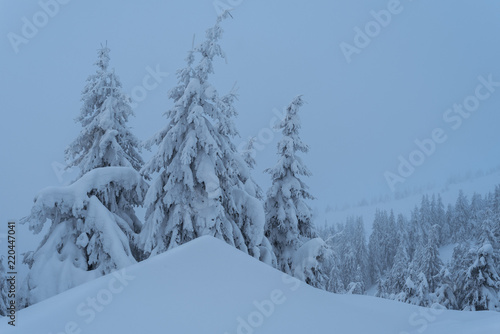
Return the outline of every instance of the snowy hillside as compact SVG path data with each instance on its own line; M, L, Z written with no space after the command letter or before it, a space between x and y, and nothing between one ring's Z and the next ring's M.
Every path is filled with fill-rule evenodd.
M500 184L500 172L497 167L484 175L480 174L475 176L465 176L452 178L440 185L429 186L428 189L416 191L412 194L396 200L394 195L390 198L381 198L372 200L377 203L361 202L357 204L345 204L343 207L334 209L334 204L325 210L317 211L315 223L320 227L324 226L325 224L329 226L337 223L344 223L348 217L355 216L359 216L363 217L366 233L370 235L375 212L378 209L390 211L392 209L396 214L401 213L408 216L415 206L420 204L423 195L440 194L445 206L449 204L454 204L461 189L470 200L474 193L484 195L489 192L494 190L495 186Z
M500 332L500 314L493 312L461 312L422 308L387 300L364 296L336 295L312 288L293 279L212 237L202 237L168 252L127 268L123 271L102 277L39 303L19 312L17 325L15 329L1 321L0 333L33 334L59 333L126 334L144 333L211 334L256 333L268 334L338 333L405 334L409 333L444 334L490 334Z

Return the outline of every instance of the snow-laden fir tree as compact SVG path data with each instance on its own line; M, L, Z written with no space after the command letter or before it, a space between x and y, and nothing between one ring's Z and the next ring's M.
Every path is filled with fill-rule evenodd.
M422 196L419 218L420 221L419 226L421 230L423 243L426 243L428 239L428 234L434 224L432 221L433 218L432 213L431 203L429 199L428 195L426 195Z
M325 268L326 268L325 273L326 271L328 277L328 281L326 286L326 290L330 292L337 293L344 293L345 291L344 282L343 284L342 275L340 269L340 262L339 257L335 251L331 251L331 252L326 261Z
M5 268L3 264L4 258L3 256L0 256L0 317L2 316L6 316L7 314L8 301L7 296L7 281L6 272Z
M98 50L98 59L95 64L97 68L96 73L89 76L81 98L83 104L77 122L83 127L79 135L68 147L65 152L69 167L77 167L80 171L80 176L92 170L102 167L129 167L139 172L144 163L139 153L140 149L139 142L128 125L129 118L134 115L129 98L123 93L121 82L113 69L109 68L110 50L106 45ZM124 227L124 232L129 236L131 245L135 253L135 235L140 232L142 224L136 216L133 207L142 205L142 198L124 200L119 198L119 189L112 189L116 184L110 184L109 193L115 192L117 196L115 202L111 201L109 205L105 205L111 212L116 213L127 222L128 227ZM97 196L103 203L109 201L101 196Z
M342 280L348 285L352 282L361 282L364 286L369 285L368 254L365 236L364 225L361 217L355 218L350 216L347 220L344 228L337 237L335 248L339 255L340 253ZM359 279L359 275L361 275L361 280Z
M251 137L247 142L242 152L242 156L244 160L247 164L250 169L252 170L255 168L256 164L255 158L256 152L254 145L256 138L257 137ZM263 192L260 186L254 181L252 177L251 176L251 180L246 181L250 184L250 183L253 183L253 187L257 198L260 200L264 199L263 198Z
M158 150L141 171L146 175L157 174L146 196L146 219L140 239L140 246L147 255L156 255L203 235L210 235L220 239L253 256L269 263L273 261L272 249L264 234L265 214L261 203L257 198L258 192L251 178L248 165L237 151L232 139L237 133L233 120L236 113L233 103L236 97L233 92L221 97L215 88L209 81L209 76L214 73L213 64L216 57L225 58L219 42L222 32L220 24L228 14L224 13L212 28L207 30L205 41L188 53L187 66L178 72L178 85L169 92L169 97L175 104L166 114L169 121L168 125L151 139L147 146L158 145ZM199 58L195 67L195 57Z
M383 285L382 285L376 295L386 298L404 300L405 298L399 295L403 290L406 282L406 278L409 276L409 272L408 268L410 263L408 239L407 225L404 217L400 213L397 220L398 244L395 257L394 258L394 263L385 280Z
M476 252L476 257L474 262L467 270L463 290L465 294L463 301L463 309L475 311L478 310L485 310L500 311L500 277L497 272L497 265L495 260L494 237L492 231L492 223L489 219L482 222L481 227L481 231L479 241L481 246Z
M428 284L427 278L424 273L420 272L415 275L412 281L413 281L413 294L408 296L406 302L414 305L421 306L427 306L431 305L429 285Z
M477 250L477 256L472 266L467 269L466 276L466 281L464 285L464 289L465 295L463 301L463 309L474 311L485 310L500 311L500 300L499 296L500 286L500 279L493 264L492 255L493 250L490 244L486 244Z
M78 120L82 126L82 132L66 151L70 166L80 167L81 177L69 186L57 187L50 187L41 191L35 198L31 213L23 222L28 222L30 230L37 234L48 224L47 233L35 251L27 253L23 261L30 266L30 271L20 291L21 306L30 305L92 279L109 273L135 263L139 256L135 246L136 233L140 231L141 224L134 211L134 207L142 205L148 187L138 171L142 162L137 152L137 141L125 124L132 111L120 89L121 85L114 72L108 70L109 48L103 48L98 52L97 74L89 76L88 84L83 93L83 106Z
M463 309L463 306L466 293L465 287L467 280L467 272L469 267L474 263L476 254L469 244L462 243L454 247L452 258L448 264L448 268L451 276L453 291L457 301L457 309Z
M421 225L421 221L419 215L419 210L416 205L415 208L411 211L409 223L408 228L408 238L409 254L411 261L415 254L417 249L424 243L424 239Z
M439 283L432 296L433 303L437 303L444 307L448 309L458 309L458 301L455 294L453 283L453 277L449 270L447 266L443 266L437 280Z
M361 295L365 293L365 286L364 282L363 273L360 266L359 265L356 269L354 279L352 279L347 288L347 294L359 294Z
M320 238L313 238L302 245L293 255L291 267L291 271L295 277L314 287L324 290L326 290L328 285L332 283L327 275L332 273L328 271L328 261L331 256L331 250L325 242Z
M477 228L477 239L479 245L492 244L492 258L496 266L497 272L500 273L500 222L493 211L492 207L487 207L483 213L482 220Z
M428 240L426 244L415 258L415 269L417 273L421 273L425 276L430 293L434 292L440 283L438 280L439 279L439 275L444 265L439 255L438 245L439 241L439 225L433 225L428 232Z
M383 211L376 209L375 216L372 227L372 233L370 234L368 246L370 259L369 261L370 269L370 277L372 282L378 282L382 276L384 268L384 263L383 259L385 258L385 245L383 244L384 236L383 227L385 223L386 225L387 218Z
M272 245L277 259L278 268L285 273L292 274L293 260L294 255L301 246L315 235L313 227L311 209L305 201L314 197L308 192L308 186L301 180L300 176L311 176L310 172L296 153L300 152L307 153L310 148L300 140L299 131L301 126L298 114L300 108L304 103L301 96L297 96L286 108L286 116L276 127L282 130L282 138L277 145L279 160L275 166L265 171L271 175L272 184L267 193L266 207L266 220L265 233Z
M256 164L255 158L256 152L254 146L254 145L256 138L254 137L250 137L246 143L241 153L245 161L249 167L249 168L254 169Z
M454 214L451 227L452 233L452 242L462 242L470 239L470 235L468 233L470 230L470 205L467 199L462 190L460 190L454 209Z
M444 244L445 235L449 234L449 228L446 223L446 213L442 199L439 194L436 200L434 194L432 198L431 207L432 225L437 225L440 227L439 232L439 246Z
M439 238L439 225L433 225L427 234L428 241L424 244L421 244L415 253L414 258L410 266L408 276L403 289L403 293L399 295L397 299L409 303L421 306L431 306L435 301L435 291L440 285L440 274L443 267L443 263L439 256L438 248Z
M494 242L493 246L495 251L496 249L496 254L494 254L497 260L497 272L500 272L500 185L496 185L494 193L491 196L489 203L489 211L488 211L490 215L489 219L491 220L492 226L491 230L493 235Z
M369 286L370 282L369 264L369 256L367 243L366 238L366 234L362 217L358 217L355 222L354 226L354 232L353 236L354 246L356 250L356 254L357 264L361 270L362 280L365 286Z
M122 91L122 84L114 70L109 68L110 50L107 46L98 50L97 72L89 76L81 98L83 104L79 116L76 120L81 124L82 128L80 134L69 146L65 151L68 167L78 167L82 175L93 169L100 167L117 166L131 167L138 171L143 166L143 161L139 153L139 143L126 123L133 114L129 99Z
M445 212L444 222L440 232L441 245L443 245L447 244L451 242L452 234L451 227L454 213L453 211L453 207L450 203L448 205Z
M375 214L372 233L369 238L368 246L370 257L370 275L372 282L376 282L383 276L385 272L391 268L393 263L397 245L397 235L396 224L393 212L389 215L386 211L377 210Z

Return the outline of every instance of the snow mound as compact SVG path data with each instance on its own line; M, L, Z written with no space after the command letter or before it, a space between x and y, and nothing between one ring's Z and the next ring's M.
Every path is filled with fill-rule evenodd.
M16 328L9 326L5 318L0 319L0 333L33 334L63 333L122 334L151 333L208 334L258 333L263 334L341 333L400 334L416 333L437 334L491 334L500 332L500 314L493 312L463 312L428 309L372 297L351 295L336 295L312 288L270 267L217 239L210 237L202 237L184 245L115 273L91 281L18 312Z
M311 268L317 268L319 264L318 257L324 252L327 247L325 242L320 238L314 238L303 244L296 252L293 257L292 269L295 277L303 281L305 281L307 277L307 272L311 270ZM310 275L313 276L312 272Z

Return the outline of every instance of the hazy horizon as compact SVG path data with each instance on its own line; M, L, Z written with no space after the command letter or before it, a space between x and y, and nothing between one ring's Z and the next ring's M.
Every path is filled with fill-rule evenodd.
M397 174L401 156L408 160L419 147L415 140L426 141L436 129L441 129L435 148L403 183L395 185L395 191L444 181L449 176L477 170L486 170L499 165L497 143L500 139L496 126L500 121L500 93L494 83L500 81L500 41L496 38L500 23L496 17L500 4L448 0L437 3L422 1L359 1L355 3L336 1L269 3L263 1L209 0L168 2L152 1L62 2L29 39L22 34L27 21L44 20L39 1L1 2L2 58L0 86L5 120L0 124L1 150L4 154L0 181L2 209L0 215L2 224L29 214L33 198L44 187L61 185L61 176L54 171L64 163L64 150L81 130L74 121L81 109L80 95L87 77L95 71L96 50L106 41L111 50L111 65L120 77L125 92L133 96L151 70L165 73L142 101L136 99L135 116L130 123L139 139L147 140L169 121L162 115L172 104L165 93L176 84L175 72L184 66L184 59L193 42L201 42L206 29L214 23L217 13L214 5L223 3L233 7L232 18L222 23L225 32L221 43L227 56L227 63L218 60L212 80L220 93L225 93L236 83L239 95L237 124L241 137L234 140L237 146L250 136L261 136L254 176L266 191L271 179L261 171L276 163L276 144L280 134L271 135L270 125L277 113L297 95L302 94L307 102L301 111L303 141L310 145L310 153L301 157L314 174L305 180L317 200L310 205L322 209L328 204L339 205L393 192L386 179L386 171ZM453 110L454 104L470 103L470 117ZM12 44L13 33L26 39L26 43ZM347 58L344 51L347 44L358 49ZM385 20L380 10L397 12ZM63 175L63 181L69 181L69 175ZM152 154L144 151L146 160ZM477 95L478 106L473 106Z

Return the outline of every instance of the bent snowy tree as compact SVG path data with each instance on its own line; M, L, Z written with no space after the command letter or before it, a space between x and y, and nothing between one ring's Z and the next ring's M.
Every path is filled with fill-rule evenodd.
M82 94L83 105L78 120L82 126L82 131L75 141L65 150L70 166L79 167L81 177L69 186L48 188L40 192L35 199L30 216L24 219L35 234L39 234L49 221L48 231L36 251L27 253L24 260L31 269L21 289L21 306L27 306L37 302L94 278L135 263L139 256L135 241L137 234L140 230L141 224L134 211L134 207L142 205L148 187L138 170L142 165L142 159L138 153L138 142L125 124L132 113L128 100L120 90L121 85L114 72L108 70L109 48L98 50L97 73L89 77L88 84Z
M31 268L21 292L23 306L31 305L68 289L136 262L129 243L129 239L133 232L129 215L122 206L124 202L141 202L147 189L147 185L139 174L131 168L123 167L107 167L92 170L70 186L46 188L39 193L35 199L31 214L26 220L30 229L36 234L40 233L48 221L49 223L48 232L36 250L27 254L24 260Z

